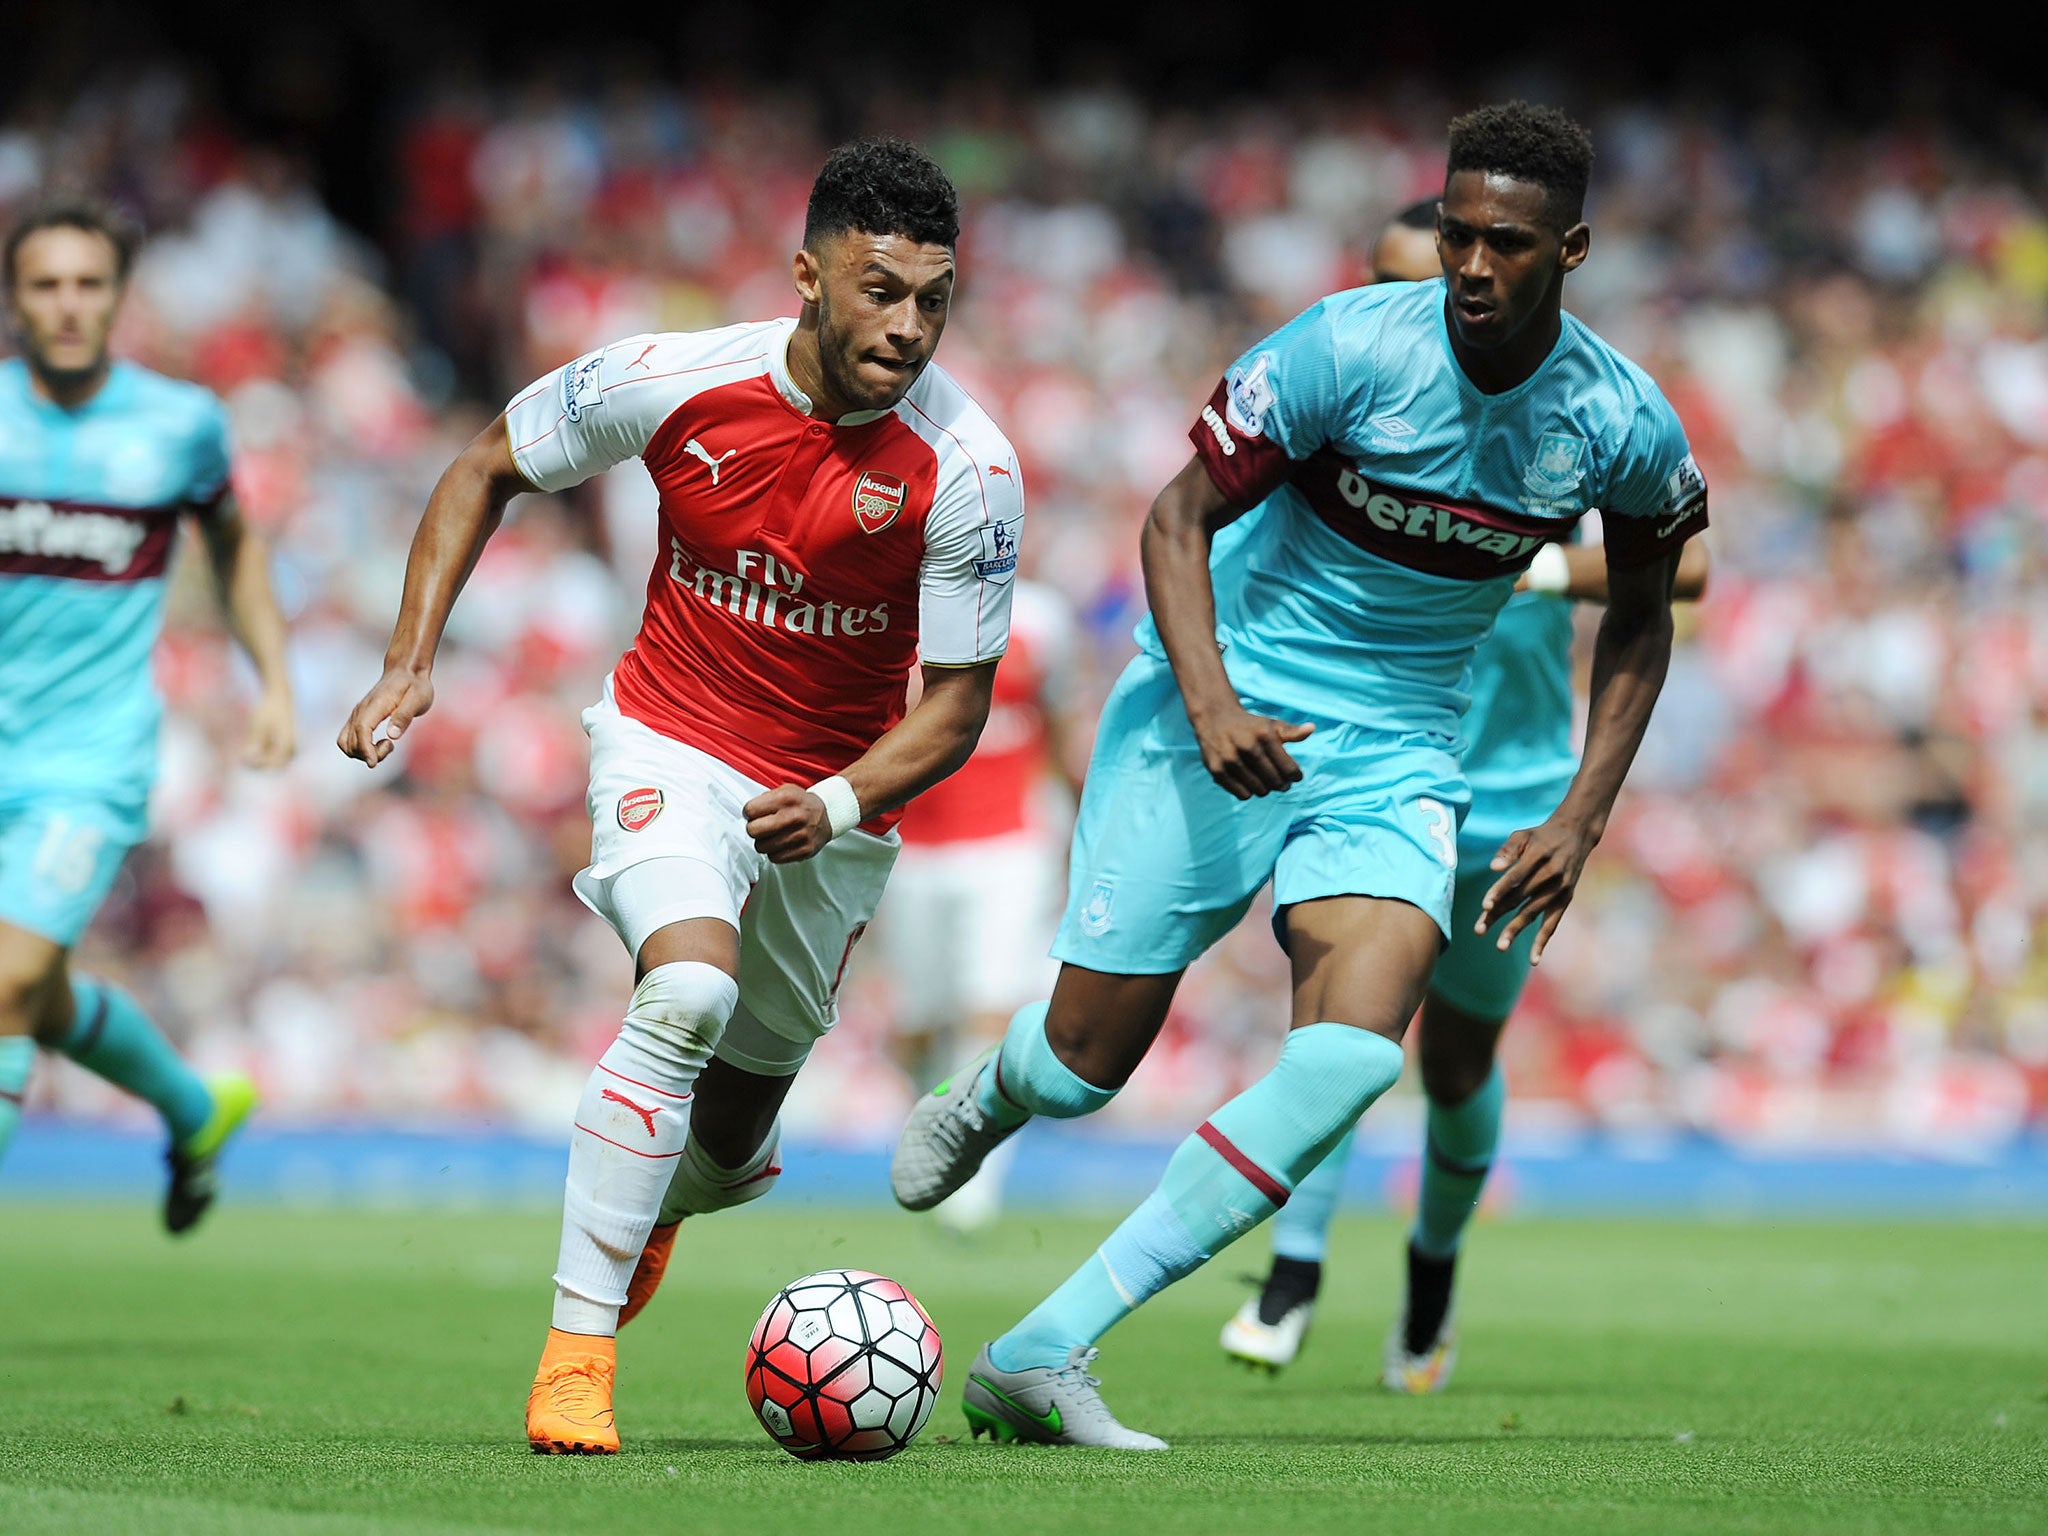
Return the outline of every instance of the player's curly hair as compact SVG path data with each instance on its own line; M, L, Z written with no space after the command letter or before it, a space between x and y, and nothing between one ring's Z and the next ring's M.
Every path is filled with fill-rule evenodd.
M1465 170L1502 175L1543 187L1548 215L1560 233L1582 220L1594 153L1591 137L1585 128L1558 109L1517 100L1482 107L1452 120L1446 177Z
M959 230L958 196L952 183L935 161L916 147L896 138L874 137L843 144L830 153L809 194L803 246L815 250L818 240L854 229L877 235L901 235L920 244L957 245Z
M12 295L20 249L30 236L52 228L72 228L100 235L109 241L116 255L116 282L125 282L142 240L137 226L114 205L80 192L60 191L46 193L30 205L9 231L0 252L0 290Z

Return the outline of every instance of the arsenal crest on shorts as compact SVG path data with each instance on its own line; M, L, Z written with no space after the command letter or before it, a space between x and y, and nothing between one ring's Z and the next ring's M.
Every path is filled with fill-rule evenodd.
M874 534L887 527L902 509L907 493L906 483L892 476L870 471L862 474L854 487L853 504L857 519L864 532Z
M629 791L619 799L617 818L622 828L629 832L637 832L643 829L659 815L664 805L664 794L659 788L643 787Z

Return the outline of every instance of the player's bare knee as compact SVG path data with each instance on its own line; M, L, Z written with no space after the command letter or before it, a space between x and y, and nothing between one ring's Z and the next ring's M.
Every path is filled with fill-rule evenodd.
M68 995L61 951L40 950L26 946L0 948L0 1036L31 1035L48 1041L61 1032L68 1020Z
M1078 1016L1069 1014L1063 1021L1056 1012L1047 1016L1046 1041L1061 1064L1082 1080L1104 1090L1120 1090L1146 1054L1144 1044L1133 1049L1128 1042Z
M1085 1082L1104 1091L1120 1091L1145 1057L1164 1022L1178 977L1122 978L1081 974L1064 970L1047 1010L1044 1025L1045 1040L1061 1064Z
M621 1033L633 1035L642 1048L692 1078L701 1070L721 1036L738 1001L737 981L718 967L699 961L678 961L655 966L638 982Z
M1421 1074L1425 1093L1432 1102L1448 1108L1463 1104L1484 1085L1491 1072L1493 1059L1490 1047L1482 1053L1467 1049L1447 1053L1433 1053L1425 1048L1421 1058Z
M1423 1015L1419 1060L1424 1089L1431 1102L1451 1108L1465 1102L1484 1085L1493 1070L1502 1021L1483 1018L1452 1007L1432 992Z

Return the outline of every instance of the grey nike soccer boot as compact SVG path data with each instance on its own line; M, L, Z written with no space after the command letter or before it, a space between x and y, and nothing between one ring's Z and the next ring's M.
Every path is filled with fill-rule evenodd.
M1165 1451L1168 1442L1120 1424L1105 1404L1099 1392L1100 1380L1087 1371L1100 1352L1086 1345L1075 1346L1063 1368L1037 1367L1011 1373L994 1367L986 1343L973 1362L964 1391L964 1412L974 1438L986 1432L999 1442L1021 1442L1141 1451Z
M920 1098L907 1121L892 1158L891 1185L898 1203L913 1212L932 1209L963 1186L978 1171L986 1157L1019 1127L1001 1127L980 1108L974 1091L984 1066L997 1054L992 1048Z

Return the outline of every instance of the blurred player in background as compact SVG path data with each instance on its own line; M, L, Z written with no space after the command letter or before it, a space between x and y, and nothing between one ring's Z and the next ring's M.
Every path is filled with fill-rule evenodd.
M1150 1049L1185 967L1238 922L1268 878L1294 981L1292 1027L1273 1070L1214 1113L1175 1153L1158 1188L1066 1283L974 1359L964 1393L970 1426L1006 1438L1156 1451L1165 1443L1117 1422L1090 1371L1099 1338L1130 1312L1272 1214L1400 1074L1402 1039L1451 930L1459 826L1470 799L1457 756L1471 657L1539 548L1565 540L1593 507L1605 513L1609 602L1598 634L1585 758L1556 812L1501 847L1476 921L1503 951L1533 929L1533 962L1563 916L1647 725L1670 658L1672 581L1680 547L1705 524L1705 493L1677 417L1652 380L1561 309L1564 279L1586 259L1590 137L1560 112L1513 102L1454 121L1438 233L1443 281L1370 286L1323 300L1237 361L1190 430L1196 456L1155 501L1141 539L1151 616L1104 712L1079 817L1053 998L1019 1011L994 1058L918 1102L891 1165L898 1200L914 1209L936 1203L1032 1114L1078 1117L1106 1104Z
M161 709L150 656L162 624L165 578L181 517L191 514L202 533L229 626L255 665L262 689L249 721L247 761L280 767L293 753L293 713L285 660L285 625L269 581L267 540L243 521L232 498L226 413L211 392L109 357L109 342L136 242L121 219L89 200L60 198L32 210L8 236L0 269L20 356L0 364L0 1150L6 1147L38 1041L154 1105L170 1134L164 1221L173 1233L190 1229L214 1198L217 1155L254 1106L254 1086L241 1074L199 1077L129 995L102 981L69 972L68 956L112 885L128 849L145 837Z
M1065 871L1065 820L1081 786L1069 767L1076 728L1072 713L1080 635L1070 604L1050 585L1019 579L1014 589L1009 648L996 678L989 720L968 763L906 807L900 829L903 845L876 938L880 961L896 989L896 1028L912 1083L929 1083L945 1067L999 1040L1014 1010L1048 990L1055 969L1045 950L1057 921ZM1008 1143L934 1213L943 1224L963 1233L984 1229L996 1220L1013 1143ZM1065 805L1051 807L1051 780L1064 787Z
M1387 1342L1381 1380L1392 1390L1414 1393L1441 1390L1456 1360L1451 1305L1454 1271L1463 1231L1475 1211L1500 1137L1506 1085L1494 1058L1499 1036L1528 976L1534 931L1526 930L1505 953L1474 929L1485 893L1494 881L1493 857L1515 831L1542 823L1563 799L1578 765L1572 747L1571 602L1606 600L1606 564L1599 548L1584 544L1545 544L1474 655L1462 763L1473 804L1460 828L1450 944L1436 962L1420 1016L1419 1056L1427 1107L1416 1217L1407 1246L1407 1300ZM1276 1370L1296 1358L1313 1315L1327 1243L1354 1140L1348 1132L1330 1155L1300 1182L1272 1220L1273 1264L1258 1296L1248 1300L1222 1331L1222 1348L1233 1357ZM1436 242L1437 200L1406 207L1380 233L1370 258L1375 283L1428 281L1443 275ZM1678 561L1672 596L1690 602L1704 593L1708 563L1703 539L1692 539Z
M801 318L623 340L565 365L522 392L441 477L416 534L385 673L343 727L341 748L374 767L433 700L432 661L453 601L510 499L525 490L560 491L637 456L660 488L661 524L642 628L590 710L592 857L574 887L634 953L638 982L620 1032L589 1078L574 1121L552 1324L527 1404L528 1442L540 1453L613 1453L615 1337L662 1281L680 1220L760 1198L780 1175L778 1109L811 1047L835 1022L837 987L897 856L896 810L966 761L984 725L1006 636L1023 514L1018 466L1009 442L932 359L950 309L959 218L954 188L930 158L898 141L865 141L835 150L814 183L794 272ZM922 695L905 713L908 674L921 659Z

